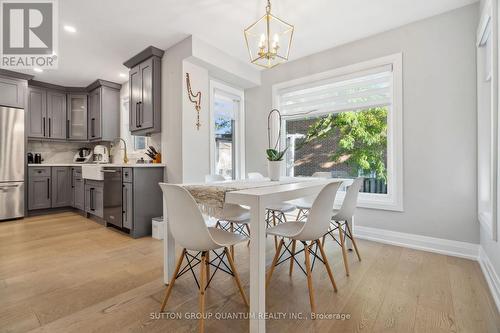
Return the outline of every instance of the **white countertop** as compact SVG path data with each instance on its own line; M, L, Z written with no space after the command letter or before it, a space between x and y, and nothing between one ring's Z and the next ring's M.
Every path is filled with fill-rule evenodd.
M138 164L134 163L126 164L104 163L99 164L93 163L43 163L39 164L28 164L28 167L50 167L65 166L80 167L83 165L99 165L105 167L132 167L137 168L166 167L166 165L165 164L157 163L150 163Z

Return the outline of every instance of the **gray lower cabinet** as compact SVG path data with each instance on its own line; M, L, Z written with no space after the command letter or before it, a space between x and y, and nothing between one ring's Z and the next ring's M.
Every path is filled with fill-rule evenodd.
M51 177L52 185L52 196L51 194L52 206L53 208L70 206L72 197L72 187L71 189L72 180L71 167L52 167Z
M72 198L71 207L81 210L85 210L85 190L84 181L82 177L82 173L81 168L77 167L72 167Z
M28 210L42 209L51 208L51 176L33 176L29 175L28 192Z
M132 223L133 219L133 188L132 183L123 183L122 198L122 209L123 216L122 220L123 224L123 227L128 229L132 229L133 225Z
M163 199L161 190L158 184L163 181L163 168L123 168L122 173L122 213L123 227L128 229L130 235L135 238L151 235L152 225L152 218L163 215Z
M85 211L90 214L97 216L101 218L103 217L103 183L98 181L94 181L86 180L85 183Z
M25 96L27 88L27 81L19 79L1 76L0 79L0 105L5 106L17 108L25 108Z

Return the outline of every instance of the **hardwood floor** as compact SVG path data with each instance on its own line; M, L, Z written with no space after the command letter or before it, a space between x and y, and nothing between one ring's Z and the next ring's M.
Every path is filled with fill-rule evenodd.
M197 319L156 319L165 288L162 282L162 242L150 238L132 239L71 212L29 218L18 221L0 223L0 332L192 332L197 330ZM313 271L313 282L318 313L327 315L336 313L350 315L350 320L320 319L288 319L267 321L267 332L499 332L500 318L478 264L474 261L359 240L363 262L358 262L354 253L349 253L350 277L345 276L341 252L338 246L329 240L326 250L338 287L338 293L334 293L326 271L319 263ZM244 332L248 330L248 321L244 319L214 320L215 315L237 312L245 313L246 309L236 286L229 275L221 273L214 278L206 294L206 311L213 316L206 321L206 332ZM309 302L306 277L296 266L291 279L286 264L276 267L267 296L268 311L274 313L299 313L309 316ZM198 311L198 294L192 276L186 274L177 281L167 306L169 313L191 314ZM248 295L248 248L243 244L236 247L236 263L245 289ZM268 241L268 263L273 258L275 241L270 237Z

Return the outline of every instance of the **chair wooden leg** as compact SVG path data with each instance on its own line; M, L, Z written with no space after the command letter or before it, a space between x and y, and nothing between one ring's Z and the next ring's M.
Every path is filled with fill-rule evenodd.
M181 254L177 262L177 263L176 267L166 291L164 298L161 305L160 312L163 312L168 300L175 282L184 258L187 249L183 249Z
M269 271L267 276L266 283L266 288L269 286L272 275L276 264L280 255L281 249L284 242L282 238L281 241L279 243L278 248L274 257Z
M317 244L320 249L320 252L328 274L335 292L337 292L337 288L333 275L332 271L327 258L324 250L323 245L319 240L316 240Z
M342 227L341 229L340 223L336 223L338 224L339 236L344 264L346 273L346 276L349 276L349 267L347 253L345 243L345 238L343 234Z
M347 220L345 224L347 229L347 230L351 238L351 241L353 245L359 261L361 261L361 257L359 251L354 237L348 223L347 224Z
M296 240L293 240L292 243L292 248L291 253L292 251L292 257L290 259L290 264L289 275L291 276L293 271L294 259L293 255L295 255L296 244Z
M250 236L250 229L248 224L245 224L247 232L250 238ZM247 248L250 244L250 239L247 241Z
M226 253L230 267L233 272L235 281L240 292L244 302L247 307L249 307L249 304L245 293L240 280L239 275L234 264L234 262L227 248L227 247L223 249Z
M210 278L210 251L207 251L206 254L206 277L207 285Z
M275 211L273 211L272 214L273 222L273 226L276 226L276 218ZM278 243L277 236L274 236L275 249L277 250L278 246Z
M314 294L312 282L312 275L310 257L309 249L309 245L307 245L304 241L304 249L306 268L307 278L309 295L311 310L312 313L316 313L315 308Z
M205 322L204 323L205 305L205 294L206 282L208 281L205 281L206 274L205 269L206 271L206 252L203 252L201 256L200 271L200 277L199 300L199 309L201 317L200 319L199 328L199 332L202 333L204 332L204 328Z
M230 248L231 256L234 258L235 257L234 252L234 245L231 245ZM231 221L230 223L230 232L233 233L234 231L234 225Z

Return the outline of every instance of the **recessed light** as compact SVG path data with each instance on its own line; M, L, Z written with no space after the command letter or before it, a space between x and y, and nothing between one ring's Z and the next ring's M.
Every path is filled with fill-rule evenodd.
M34 71L38 73L42 73L43 71L43 69L39 68L33 68Z
M76 28L72 26L66 25L64 26L64 30L68 31L66 32L74 33L76 32Z
M119 76L123 78L127 78L128 76L124 73L119 73Z

